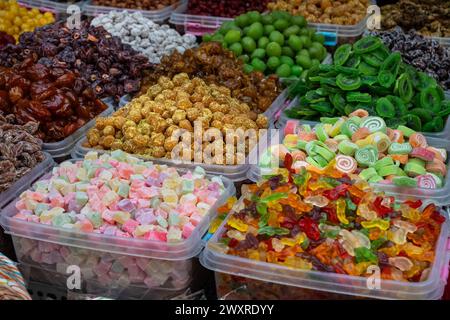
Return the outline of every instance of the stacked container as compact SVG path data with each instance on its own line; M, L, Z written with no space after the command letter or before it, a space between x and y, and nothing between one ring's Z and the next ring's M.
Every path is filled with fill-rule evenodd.
M236 192L230 179L222 178L225 188L221 196L188 238L176 243L163 243L159 241L110 236L96 233L86 233L74 230L63 229L13 218L17 211L14 200L1 211L0 222L5 231L12 236L15 250L19 264L30 272L30 279L34 277L53 285L65 287L69 276L76 273L81 276L81 289L90 293L113 297L122 297L132 299L164 299L178 295L190 285L198 271L198 266L195 259L202 249L202 236L207 230L217 208ZM22 190L28 189L32 186L31 181ZM51 170L47 169L44 178L51 174ZM139 271L140 277L130 276L135 274Z

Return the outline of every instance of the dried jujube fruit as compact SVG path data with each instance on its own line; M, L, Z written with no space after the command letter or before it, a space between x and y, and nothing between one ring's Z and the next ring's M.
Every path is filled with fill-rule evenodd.
M232 18L249 11L256 11L263 12L267 10L267 4L270 0L219 0L212 1L208 0L192 0L188 2L188 8L187 13L194 15L215 16Z

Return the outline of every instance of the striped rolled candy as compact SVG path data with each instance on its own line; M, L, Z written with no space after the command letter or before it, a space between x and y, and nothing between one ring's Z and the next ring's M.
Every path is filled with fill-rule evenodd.
M442 186L442 182L440 178L433 174L427 173L428 174L421 175L416 177L418 187L428 189L434 189L439 188Z
M357 168L357 164L356 160L352 157L343 155L337 155L335 159L335 168L339 171L347 174L355 172Z
M342 133L349 137L353 137L352 136L360 127L359 125L354 119L350 118L342 125L341 130Z
M359 165L366 167L374 165L378 159L378 150L372 146L369 146L359 149L355 152L355 158Z
M411 153L413 149L411 145L408 143L393 143L389 146L388 151L388 153L391 154L407 154Z
M409 138L408 142L410 143L413 148L420 147L427 148L428 146L427 140L426 140L425 136L419 133L413 133Z
M360 125L361 128L366 127L364 128L368 128L371 133L377 132L381 132L386 133L386 125L385 121L381 118L379 117L369 116L364 119Z
M295 120L288 120L286 123L284 130L284 135L293 134L297 134L298 132L299 122Z

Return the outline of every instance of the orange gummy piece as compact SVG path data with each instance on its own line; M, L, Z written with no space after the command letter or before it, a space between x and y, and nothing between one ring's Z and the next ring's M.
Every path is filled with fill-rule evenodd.
M408 162L409 156L406 154L391 154L393 155L389 155L394 161L398 161L402 164L406 164Z

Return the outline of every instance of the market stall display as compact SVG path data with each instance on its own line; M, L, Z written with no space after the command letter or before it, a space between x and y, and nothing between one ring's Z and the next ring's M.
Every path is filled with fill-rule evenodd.
M187 14L193 15L206 16L212 16L233 18L241 14L245 13L249 11L253 11L264 12L267 8L267 3L271 0L251 0L247 1L239 0L218 0L213 2L206 0L189 0L187 8Z
M114 0L92 0L91 4L98 6L103 6L119 8L126 9L136 9L152 11L164 9L166 7L177 3L177 0L150 0L152 1L132 0L120 1Z
M20 272L14 262L10 260L1 253L0 254L0 300L32 300L26 289L25 282Z
M334 60L332 65L320 65L309 73L306 83L299 82L293 86L291 93L299 97L298 104L292 108L285 111L286 117L309 120L317 120L321 117L328 117L348 115L357 109L365 109L370 115L382 117L390 128L396 128L400 125L405 125L416 131L420 131L428 133L441 133L450 112L449 106L450 100L446 99L444 91L437 81L426 74L403 62L400 52L390 52L378 37L368 36L357 41L354 45L342 45L334 52Z
M267 75L276 73L280 77L287 78L291 76L305 78L308 70L312 67L318 65L325 59L327 52L323 44L325 40L324 36L318 33L313 29L307 27L307 22L303 16L293 16L288 13L279 11L264 14L254 11L236 17L232 22L226 22L212 35L203 35L203 41L217 41L230 50L245 63L244 68L245 72L260 71Z

